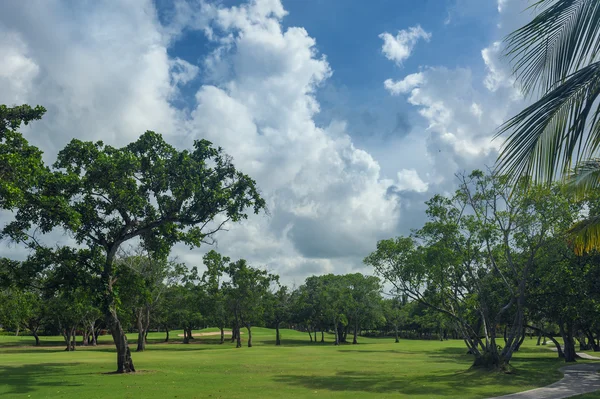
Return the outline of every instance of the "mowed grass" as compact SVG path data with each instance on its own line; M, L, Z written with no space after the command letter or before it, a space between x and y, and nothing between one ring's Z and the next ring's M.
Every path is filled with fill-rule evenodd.
M75 352L64 352L61 337L42 337L43 347L32 347L33 337L0 336L0 398L196 398L314 398L318 397L333 398L482 398L521 391L549 384L561 378L558 368L564 365L553 352L535 345L535 340L528 340L513 360L514 374L469 370L472 357L467 355L462 341L430 341L402 340L397 345L391 338L359 338L359 345L332 346L332 336L326 336L326 343L311 344L306 333L282 330L283 347L274 346L274 330L255 328L253 332L254 348L237 348L228 341L220 346L218 336L200 337L188 345L182 344L177 332L171 332L172 344L157 343L164 339L164 333L153 333L149 335L150 343L144 353L132 353L138 373L127 375L110 374L116 367L116 356L109 337L102 337L99 347L78 347ZM242 335L245 345L247 333ZM137 335L131 334L132 342Z

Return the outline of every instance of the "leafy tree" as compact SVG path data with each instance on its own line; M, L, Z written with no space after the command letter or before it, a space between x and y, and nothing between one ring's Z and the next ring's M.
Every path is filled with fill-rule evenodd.
M314 330L314 342L317 343L317 328L320 327L322 332L322 343L324 339L323 329L330 325L330 321L325 319L324 310L326 306L322 285L322 279L317 276L311 276L305 280L305 283L294 293L292 303L292 310L293 318L296 322L304 325L309 335L310 342L313 342L313 336L311 332Z
M203 273L202 280L206 294L206 298L203 302L203 306L205 317L212 323L220 329L220 343L224 344L224 329L231 317L227 304L227 298L223 286L223 277L231 258L222 256L214 250L210 250L203 258L203 263L207 270Z
M41 119L46 110L40 106L33 108L27 105L12 107L0 104L0 209L14 209L25 203L27 195L31 195L32 188L37 187L40 178L47 172L42 159L42 151L31 145L17 130L22 124L27 125L33 121Z
M276 330L276 344L277 346L281 345L280 328L281 324L290 320L291 318L292 299L287 287L285 286L280 286L278 290L274 293L268 292L266 298L267 306L267 324L273 326Z
M172 299L175 302L174 309L176 324L184 329L184 336L183 343L187 344L194 339L192 331L200 326L204 319L204 315L200 311L203 295L201 288L193 282L188 280L182 285L176 285Z
M382 304L382 308L384 316L386 320L394 329L395 338L395 342L398 343L399 341L399 330L400 326L406 322L407 317L406 313L403 309L402 304L399 298L395 297L390 299L384 299Z
M86 246L93 252L102 254L104 261L92 269L101 279L103 285L101 307L117 349L117 373L135 371L124 330L117 314L118 297L114 288L116 272L115 261L117 253L122 244L132 239L139 239L143 247L154 256L167 256L172 246L180 241L194 248L208 241L229 221L236 222L247 217L246 211L249 207L257 213L266 206L252 179L236 170L229 157L206 140L195 141L193 151L180 151L165 142L159 134L148 131L136 141L122 148L116 148L99 143L85 142L73 139L59 154L53 171L45 175L36 188L36 195L29 197L19 208L14 221L4 228L3 233L36 249L39 242L27 234L35 226L44 234L58 227L72 233L77 243Z
M127 311L132 310L138 331L137 352L145 351L146 338L151 321L151 317L158 307L163 298L165 290L170 286L176 283L183 277L185 266L171 260L154 258L140 249L134 254L124 255L118 259L117 283L119 286L121 307L128 307Z
M271 284L278 282L278 277L265 271L248 266L244 258L235 262L231 262L227 268L227 273L230 279L225 285L225 291L233 314L235 319L237 342L236 346L241 348L240 326L242 325L246 327L248 331L248 347L252 347L252 326L257 324L263 320L265 312L266 303L265 299Z
M600 188L600 162L595 158L600 136L600 111L598 99L600 92L600 3L596 0L537 0L533 3L539 11L533 20L510 35L506 41L508 54L514 63L515 75L526 95L540 95L539 99L504 124L499 133L508 135L499 159L500 171L516 178L523 175L530 175L539 181L551 182L560 175L568 175L574 164L578 164L572 176L572 183L581 195ZM600 248L600 217L590 217L574 226L572 231L576 237L576 248L578 252Z
M373 323L381 314L381 284L379 278L374 276L368 276L358 273L341 276L348 286L350 294L350 300L347 304L348 308L347 314L350 323L353 327L353 344L357 344L357 336L361 327L365 327L367 323Z
M450 318L464 339L470 352L475 356L474 366L505 368L519 345L525 323L524 319L528 279L535 265L535 257L554 233L570 222L574 215L568 200L555 188L520 185L514 190L507 187L505 179L475 171L470 176L461 178L461 187L452 198L436 196L428 202L429 221L412 236L380 241L375 251L365 259L365 263L374 267L377 273L395 286L399 293L434 309ZM505 346L499 351L497 341L497 327L510 317L510 328Z

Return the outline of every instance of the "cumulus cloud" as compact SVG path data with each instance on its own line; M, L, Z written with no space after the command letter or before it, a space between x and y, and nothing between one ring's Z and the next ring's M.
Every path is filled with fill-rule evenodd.
M497 39L481 51L481 66L473 66L460 68L434 67L421 67L418 73L410 74L398 81L390 79L385 80L384 85L391 95L404 95L409 104L414 105L425 123L425 129L410 134L424 137L426 144L426 157L432 161L414 168L416 175L423 178L423 183L427 185L427 193L436 192L452 192L455 185L455 173L494 165L502 141L493 139L499 125L523 107L525 103L519 90L516 86L507 58L503 53L503 47L499 40L512 30L522 25L529 16L521 14L523 6L521 2L510 0L498 0L500 27L495 35Z
M324 125L314 122L321 108L315 94L333 73L326 57L317 50L317 41L303 27L284 27L282 21L287 13L279 0L257 0L229 8L219 2L178 0L167 14L159 17L153 1L111 3L50 1L31 7L21 2L0 2L0 103L36 103L48 107L46 118L23 129L30 139L45 150L48 161L72 137L121 145L137 138L146 128L164 133L169 141L180 147L189 147L195 138L208 138L232 155L236 166L256 179L269 207L270 215L254 216L218 235L217 250L233 258L243 258L281 274L284 282L301 281L308 274L362 270L361 259L373 249L377 240L395 235L423 221L423 201L435 192L448 192L454 188L454 173L492 163L499 143L489 141L496 126L523 103L514 93L500 50L491 45L480 65L481 75L468 68L425 67L397 81L390 79L384 85L392 95L404 95L417 113L400 139L395 137L369 152L359 148L348 134L345 121L331 121ZM418 40L429 40L431 35L418 26L394 35L382 33L384 56L399 65L409 56ZM210 42L206 53L196 63L171 56L170 47L192 30L202 32ZM200 265L204 249L191 251L178 246L174 253L190 265ZM504 0L501 17L506 30L513 18L518 1ZM182 87L189 91L192 82L197 89L183 110L174 105L181 100ZM392 167L384 174L379 160L385 158ZM10 255L21 250L9 247Z
M120 145L133 140L147 128L166 134L168 140L181 147L189 147L193 139L206 138L223 147L232 156L237 167L255 178L269 205L270 215L253 216L242 224L228 226L228 231L218 235L218 250L233 258L245 258L257 265L265 265L284 276L302 277L312 273L343 272L361 267L361 260L374 246L378 239L394 234L400 217L399 198L388 193L396 182L382 177L378 162L368 153L354 145L342 121L319 127L313 119L321 108L314 94L321 84L331 76L332 70L325 57L316 50L316 40L302 27L283 28L281 21L286 12L279 0L256 0L240 6L225 7L209 2L191 3L177 2L175 8L160 22L153 3L119 3L118 7L105 7L100 3L85 3L49 2L33 8L17 3L0 4L0 49L11 55L11 64L0 67L1 88L0 102L25 102L45 105L49 111L44 120L26 129L36 134L34 142L47 151L49 158L72 137ZM189 30L203 31L212 44L211 51L195 64L169 56L168 47ZM203 79L187 113L172 105L180 96L180 89L196 79ZM191 265L200 265L203 250L190 251L178 246L174 253Z
M420 193L426 192L428 189L428 184L423 181L420 177L418 173L415 169L404 169L398 172L398 181L396 185L397 189L400 190L414 191Z
M386 31L378 36L384 41L382 48L382 52L387 59L394 61L397 65L401 65L405 60L409 58L415 46L419 40L429 41L431 38L431 34L422 29L421 25L417 25L406 30L399 30L396 36L394 36Z
M387 79L384 83L384 87L393 95L398 95L402 93L408 93L414 89L425 83L425 75L422 73L415 73L407 76L403 79L399 81L395 81L391 79Z

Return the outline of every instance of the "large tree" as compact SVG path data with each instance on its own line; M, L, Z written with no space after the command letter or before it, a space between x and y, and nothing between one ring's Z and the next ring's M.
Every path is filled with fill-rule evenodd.
M206 269L202 277L202 282L206 297L202 304L205 316L208 320L220 329L220 343L224 344L224 328L232 317L227 305L227 299L223 285L223 278L227 268L230 258L223 256L214 250L210 250L203 258L203 262Z
M77 243L102 254L103 261L92 268L102 281L101 307L117 348L117 373L135 371L126 336L117 313L117 293L114 288L116 275L115 264L116 255L122 244L136 238L148 252L157 257L167 256L173 245L180 242L193 248L214 240L214 235L229 221L236 222L247 217L247 210L251 209L257 214L266 204L259 194L253 180L236 169L227 155L206 140L195 140L192 150L179 150L165 142L160 134L148 131L136 141L124 147L116 148L100 142L85 142L74 139L60 152L52 170L44 174L32 192L19 206L14 220L2 229L4 234L35 249L43 245L30 233L34 227L46 234L59 227L70 233Z
M168 287L178 283L184 276L185 265L180 264L174 260L162 258L154 258L140 248L132 251L122 253L117 262L117 274L120 296L121 307L130 307L125 311L132 311L138 332L137 347L136 351L140 352L145 350L146 338L151 321L160 304Z
M538 12L532 21L514 32L506 39L507 51L513 62L517 80L524 93L537 98L535 102L503 125L499 134L506 134L507 138L499 158L499 166L502 173L508 173L516 179L522 175L530 175L539 181L551 181L558 177L568 175L575 166L571 181L578 195L582 195L600 188L600 162L597 157L600 140L600 31L600 3L596 0L537 0L532 3ZM594 216L575 224L572 231L576 238L576 250L580 252L600 247L600 217Z
M230 307L235 319L235 326L237 341L237 347L241 347L240 328L242 326L246 327L248 332L248 339L247 343L248 347L252 347L252 326L262 322L264 319L267 302L266 301L268 292L272 283L278 282L278 276L273 275L264 270L259 269L249 266L243 258L237 261L230 263L226 270L230 280L225 285L225 290Z
M474 366L505 368L519 345L525 323L527 284L534 268L537 256L554 233L569 223L573 215L570 205L558 189L538 186L529 187L522 183L513 191L506 186L504 178L476 171L462 178L459 190L450 198L436 196L428 202L428 222L412 236L380 241L375 251L364 260L396 288L399 293L439 311L449 317L463 337L470 351L475 357ZM508 332L505 345L500 351L497 344L498 326L508 320L511 327Z

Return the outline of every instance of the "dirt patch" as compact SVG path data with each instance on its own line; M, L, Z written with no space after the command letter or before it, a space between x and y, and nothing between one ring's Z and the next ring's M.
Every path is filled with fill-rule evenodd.
M193 338L194 337L211 336L220 336L220 331L215 331L217 332L212 332L196 333L192 333ZM224 330L224 333L227 334L231 334L231 330ZM178 337L184 337L184 334L178 334ZM244 333L245 332L241 332L242 336Z

